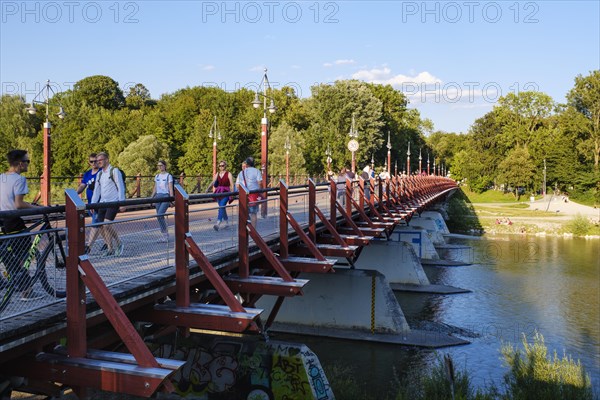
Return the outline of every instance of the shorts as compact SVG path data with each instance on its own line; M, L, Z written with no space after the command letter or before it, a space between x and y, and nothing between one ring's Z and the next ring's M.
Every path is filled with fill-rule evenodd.
M258 212L258 205L252 205L254 206L249 206L249 213L252 214L257 214Z
M106 208L98 209L97 211L97 215L96 222L100 223L105 221L106 220L110 221L114 221L115 218L119 210L119 207L115 207L111 208Z

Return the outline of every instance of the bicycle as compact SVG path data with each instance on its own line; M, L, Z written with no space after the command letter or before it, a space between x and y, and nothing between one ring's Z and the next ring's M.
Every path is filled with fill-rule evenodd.
M0 269L1 273L0 280L0 314L4 311L9 304L15 292L32 291L34 286L38 281L47 294L56 298L66 298L66 254L60 234L60 230L52 227L48 215L44 214L41 220L33 224L23 231L8 238L0 240ZM27 244L28 249L24 261L15 259L15 257L23 257L25 249L21 249L21 254L18 254L19 238L25 238L33 236L31 244ZM23 235L34 230L39 227L37 233L33 235ZM9 262L13 263L12 269L8 266ZM53 258L49 257L53 254Z

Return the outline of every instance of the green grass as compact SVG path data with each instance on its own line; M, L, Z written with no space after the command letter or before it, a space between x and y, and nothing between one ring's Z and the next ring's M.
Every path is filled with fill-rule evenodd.
M510 193L503 193L500 191L493 190L489 190L479 194L471 191L468 188L464 187L460 189L462 189L468 199L472 203L518 203L514 195ZM529 195L522 195L519 201L529 200Z

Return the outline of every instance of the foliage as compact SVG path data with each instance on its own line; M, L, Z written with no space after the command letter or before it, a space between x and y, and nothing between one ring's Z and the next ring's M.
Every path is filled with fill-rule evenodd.
M155 174L157 169L156 164L159 159L168 159L167 154L167 149L166 145L162 144L152 135L146 135L140 137L135 141L130 144L119 154L115 164L125 171L129 175L140 173L143 176L150 176Z
M285 122L284 122L271 132L269 143L270 175L279 176L285 178L286 174L286 154L285 145L287 140L290 146L289 152L290 172L291 177L295 174L302 175L306 174L304 166L305 161L303 156L304 150L304 141L301 135Z
M577 110L587 120L581 132L583 141L582 146L588 150L588 154L593 158L594 167L597 172L600 167L600 70L595 70L585 77L578 75L575 79L575 86L567 95L569 105Z
M593 399L590 377L581 365L579 361L575 362L570 356L564 355L560 359L555 351L553 357L548 359L548 350L541 334L536 333L531 344L523 336L523 351L516 349L511 345L504 345L501 351L510 370L505 376L506 391L506 398L517 400L534 399L578 400Z
M467 233L478 232L482 232L482 227L471 203L469 199L461 189L455 192L449 200L447 212L449 217L447 221L448 227L452 232Z
M79 100L87 105L101 107L111 110L115 110L123 106L125 102L124 95L117 82L108 76L96 75L94 76L87 77L75 83L74 87L74 91Z
M576 216L566 224L566 230L576 236L584 236L590 233L593 228L593 224L589 220L589 219L579 214Z
M499 172L498 177L499 182L503 183L512 188L517 199L519 198L519 187L529 187L534 174L534 167L529 155L527 148L523 147L517 147L510 151L506 158L502 161L498 167Z
M418 400L422 399L431 400L444 400L448 399L465 400L477 400L496 399L498 395L497 389L493 386L487 388L487 392L480 389L474 389L468 373L465 369L455 369L453 359L449 356L442 358L438 355L436 363L424 374L419 373L410 375L400 383L400 387L395 398L397 400Z

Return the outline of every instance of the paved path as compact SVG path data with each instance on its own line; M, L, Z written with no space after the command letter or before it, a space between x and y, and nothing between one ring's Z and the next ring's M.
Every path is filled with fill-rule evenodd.
M574 216L578 214L595 220L600 222L600 208L596 208L580 204L569 200L570 201L565 202L562 196L546 196L546 198L530 203L530 209L538 209L543 211L556 212L562 215Z

